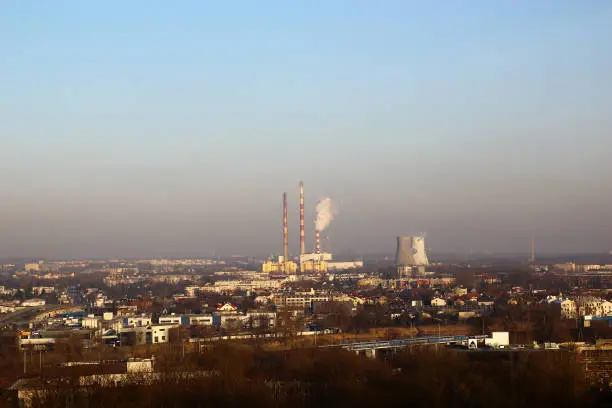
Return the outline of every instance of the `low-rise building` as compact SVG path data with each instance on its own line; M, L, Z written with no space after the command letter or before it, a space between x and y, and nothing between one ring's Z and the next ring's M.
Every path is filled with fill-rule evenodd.
M476 301L479 306L492 307L494 304L494 299L486 295L480 295L482 296L478 297Z
M161 324L155 325L151 324L146 326L142 326L124 327L119 330L120 345L133 345L156 344L165 343L169 342L171 330L179 328L179 325L165 325Z
M25 264L25 266L24 268L26 272L38 272L41 270L41 266L42 261L38 263L31 263Z
M95 330L100 329L102 325L102 321L100 317L96 317L92 315L86 317L81 320L81 326L84 328L97 329Z
M431 306L436 307L442 307L446 306L447 302L442 298L438 297L431 299Z
M577 313L576 304L573 300L559 296L548 296L540 302L551 307L557 309L560 314L561 318L566 319L572 319L576 317Z
M177 315L159 316L159 324L169 324L189 326L209 326L213 325L213 316L209 314L188 314L184 315Z
M55 292L55 288L52 286L35 286L33 287L32 288L32 292L37 295L48 294L53 293Z
M612 302L597 297L591 296L579 296L574 299L575 300L578 315L581 316L589 315L599 317L612 315Z
M160 316L158 320L160 325L161 324L182 324L182 316L180 315L175 315L174 314L170 315Z
M209 314L202 314L198 315L189 315L183 316L188 319L188 324L194 326L212 326L213 324L213 316Z
M249 318L245 315L237 313L223 313L215 312L213 315L213 319L214 325L220 328L230 330L239 330L246 326Z
M254 310L252 311L248 311L246 315L248 326L251 328L271 328L275 327L276 323L276 312L269 312Z
M338 271L363 268L364 264L363 261L352 261L348 262L328 262L327 265L328 271Z
M22 302L21 305L23 307L37 307L44 306L47 302L43 299L33 298L34 299L29 299Z
M143 315L139 316L133 316L125 317L123 320L123 326L126 327L137 327L148 326L152 324L152 320L151 316Z

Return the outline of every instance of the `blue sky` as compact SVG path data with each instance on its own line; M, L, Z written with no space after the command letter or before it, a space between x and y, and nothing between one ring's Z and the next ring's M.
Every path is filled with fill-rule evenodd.
M291 249L297 251L297 182L305 180L309 230L316 200L328 195L338 203L340 213L328 230L330 250L360 253L393 251L394 236L426 231L430 248L440 251L527 251L532 234L543 252L602 251L612 249L612 193L608 183L612 168L612 3L605 1L541 1L476 1L418 2L407 1L209 2L120 1L6 2L0 5L0 140L2 151L0 256L35 256L56 257L202 255L213 253L272 253L281 250L280 209L282 191L289 192Z

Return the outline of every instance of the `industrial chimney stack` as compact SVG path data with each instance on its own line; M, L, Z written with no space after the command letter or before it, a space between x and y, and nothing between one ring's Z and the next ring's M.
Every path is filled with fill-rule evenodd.
M286 192L284 193L283 194L283 248L284 262L288 262L288 231L287 208L287 196Z
M305 232L304 211L304 193L303 182L300 181L300 254L303 255L305 254Z
M316 254L320 254L320 231L318 230L316 230L316 241L315 252Z

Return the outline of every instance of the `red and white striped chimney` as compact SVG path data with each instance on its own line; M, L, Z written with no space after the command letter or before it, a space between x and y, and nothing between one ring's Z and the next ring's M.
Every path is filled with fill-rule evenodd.
M287 196L286 192L284 193L283 194L283 248L284 262L288 262L288 228L287 205Z
M301 255L305 254L305 234L304 211L304 195L303 182L300 181L300 210L299 208L300 214L300 253Z

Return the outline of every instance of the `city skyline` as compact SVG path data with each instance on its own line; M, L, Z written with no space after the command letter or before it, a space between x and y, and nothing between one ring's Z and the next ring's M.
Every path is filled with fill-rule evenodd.
M609 186L612 118L612 50L606 40L612 36L612 5L606 2L535 2L447 4L442 7L400 2L268 3L235 7L187 2L171 6L143 2L57 5L17 3L0 7L0 46L4 51L0 68L0 132L3 156L0 162L0 257L33 256L52 258L151 257L169 255L282 253L282 192L288 191L289 253L299 254L299 181L304 180L306 249L313 250L315 202L328 196L341 206L326 234L333 253L393 253L397 236L427 232L427 246L438 252L483 252L528 253L534 236L538 253L606 252L612 249L612 191Z

